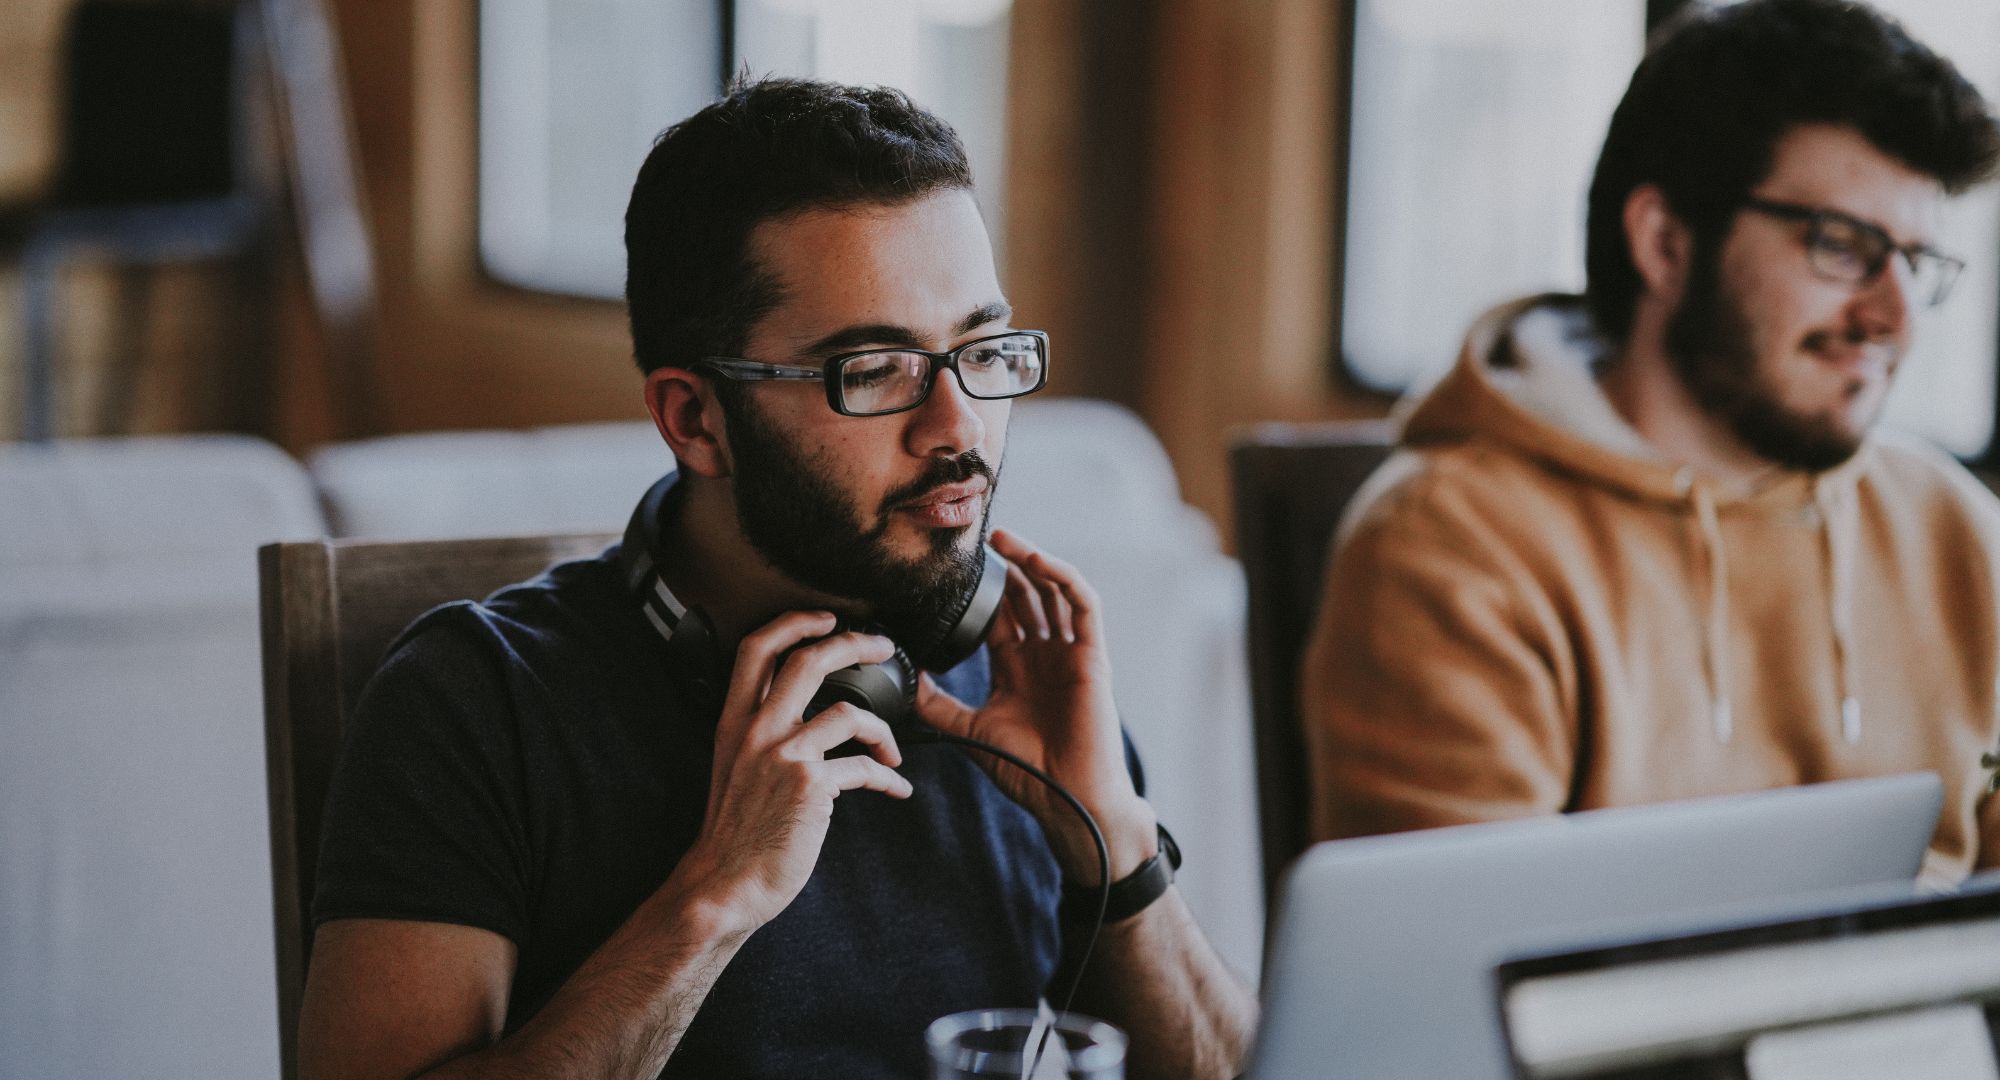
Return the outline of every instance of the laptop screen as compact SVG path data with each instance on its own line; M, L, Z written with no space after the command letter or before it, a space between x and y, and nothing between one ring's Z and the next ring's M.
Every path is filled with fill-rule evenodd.
M1512 961L1498 968L1500 1006L1516 1076L1525 1080L1635 1080L1670 1077L1694 1080L1861 1080L2000 1080L2000 885L1974 891L1692 936Z

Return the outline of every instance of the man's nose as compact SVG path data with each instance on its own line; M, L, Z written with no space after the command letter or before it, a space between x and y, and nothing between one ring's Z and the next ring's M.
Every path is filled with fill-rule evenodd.
M906 435L911 453L916 456L955 456L981 444L984 434L983 421L974 406L975 400L966 395L955 372L941 368L936 373L928 398L912 414L912 421Z
M1900 336L1907 327L1913 308L1916 284L1912 268L1907 260L1899 254L1892 254L1883 269L1861 288L1856 295L1854 311L1861 327L1871 339Z

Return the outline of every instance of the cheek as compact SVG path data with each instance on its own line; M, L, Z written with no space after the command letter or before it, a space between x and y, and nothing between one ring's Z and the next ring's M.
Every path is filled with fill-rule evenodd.
M1738 297L1739 309L1750 344L1755 353L1767 363L1785 363L1808 360L1804 353L1805 342L1812 335L1825 332L1840 333L1846 322L1844 308L1850 297L1846 290L1816 281L1808 282L1765 282L1759 287L1744 290Z
M984 431L984 437L981 444L981 451L996 469L1004 452L1014 400L1004 399L997 401L983 401L978 403L977 408Z
M1801 252L1766 236L1754 239L1737 234L1726 248L1718 286L1726 303L1733 304L1752 350L1767 361L1778 360L1797 352L1805 338L1814 331L1837 326L1851 289L1815 277L1803 263Z
M884 496L909 479L910 465L901 448L900 416L874 418L841 418L844 422L829 433L829 437L819 444L818 464L824 477L843 492L865 520L878 515Z

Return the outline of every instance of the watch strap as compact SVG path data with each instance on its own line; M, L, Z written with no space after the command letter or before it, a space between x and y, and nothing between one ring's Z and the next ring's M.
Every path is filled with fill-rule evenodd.
M1158 828L1158 848L1155 854L1135 868L1130 874L1111 885L1103 916L1103 923L1115 923L1135 916L1164 895L1173 882L1175 873L1182 863L1182 854L1172 835L1161 824ZM1095 916L1102 889L1065 883L1060 907L1066 919L1077 922L1089 921Z

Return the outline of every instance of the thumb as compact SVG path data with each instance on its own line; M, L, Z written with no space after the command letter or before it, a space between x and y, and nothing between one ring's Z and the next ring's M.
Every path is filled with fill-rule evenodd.
M939 730L954 734L965 734L970 728L974 710L935 683L929 673L920 671L915 702L916 712L922 721Z

